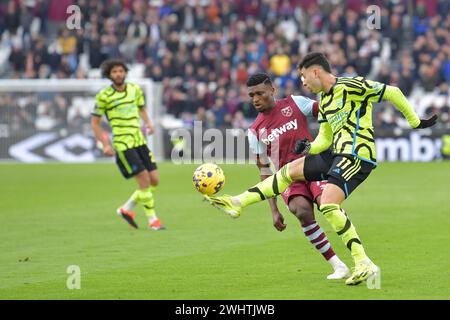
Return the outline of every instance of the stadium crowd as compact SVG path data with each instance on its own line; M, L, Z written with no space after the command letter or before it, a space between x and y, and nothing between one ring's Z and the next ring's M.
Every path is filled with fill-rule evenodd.
M308 51L322 51L327 54L337 75L364 75L371 79L398 86L410 97L421 115L435 112L441 115L441 122L450 125L450 103L449 96L450 74L450 2L445 0L416 0L411 8L406 0L371 1L357 0L240 0L230 1L208 0L134 0L77 0L0 0L0 78L76 78L81 79L100 75L94 72L106 58L121 58L131 65L142 65L141 76L163 83L163 102L168 113L182 119L187 127L195 120L203 120L206 127L246 128L256 114L247 97L245 83L249 75L261 71L268 72L274 79L280 97L295 93L312 96L301 88L296 71L297 64ZM23 100L15 118L19 128L22 120L29 124L35 115L48 112L58 117L57 123L67 123L67 118L63 120L71 103L61 95L50 104L34 105ZM407 125L393 107L375 109L375 126L387 129ZM69 30L66 25L68 14L65 9L74 3L81 9L80 29ZM368 3L380 5L380 27L375 29L368 27ZM0 101L0 108L12 107L19 100L2 94ZM27 114L28 105L33 114Z

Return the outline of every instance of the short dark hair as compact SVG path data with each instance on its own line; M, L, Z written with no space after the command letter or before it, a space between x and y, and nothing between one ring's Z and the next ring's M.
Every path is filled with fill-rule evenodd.
M323 53L317 52L314 52L307 54L299 64L298 67L299 70L303 68L307 68L313 65L318 65L322 67L325 71L331 73L331 67L327 59Z
M248 87L255 86L262 83L272 85L272 82L269 76L265 73L258 73L249 77L246 84L247 86Z
M100 67L102 76L110 79L110 75L111 71L114 67L119 66L123 67L126 72L130 71L129 70L127 66L122 60L116 59L108 59L110 60L105 60L101 65Z

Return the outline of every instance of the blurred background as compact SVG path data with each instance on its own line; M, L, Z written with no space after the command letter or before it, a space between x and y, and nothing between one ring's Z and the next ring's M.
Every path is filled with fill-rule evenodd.
M262 71L270 74L277 88L277 97L295 94L317 98L302 88L296 73L296 65L308 51L323 51L328 57L336 75L345 76L361 75L370 79L397 86L406 94L421 118L434 113L439 114L439 123L431 130L413 134L403 116L391 106L383 103L375 106L373 116L376 136L379 141L377 152L380 160L428 161L450 156L450 88L450 0L400 0L380 1L346 0L241 0L229 1L207 0L133 0L74 1L68 0L0 0L0 79L0 149L0 159L40 162L49 160L68 161L93 161L102 154L95 146L89 124L96 91L109 82L101 81L99 67L103 60L110 58L123 58L130 67L129 78L140 82L146 94L149 109L157 125L157 133L151 143L159 158L170 158L174 141L170 135L178 128L192 129L195 121L202 121L202 128L246 129L257 115L248 98L245 83L249 75ZM380 29L369 28L367 21L372 14L369 5L378 5ZM74 12L67 9L74 4L80 13L79 25L72 29L67 22ZM312 121L310 130L317 131L317 124Z

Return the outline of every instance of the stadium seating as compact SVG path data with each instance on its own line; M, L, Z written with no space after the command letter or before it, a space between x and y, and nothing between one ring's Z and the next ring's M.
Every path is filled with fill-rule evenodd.
M99 77L98 65L106 58L123 58L130 64L132 77L146 77L164 83L163 102L167 111L189 124L191 119L200 119L206 111L209 126L220 127L245 126L247 122L239 119L252 119L256 112L249 106L243 85L248 74L265 70L274 77L280 96L296 93L311 95L300 87L295 70L297 62L310 50L326 51L338 75L366 75L372 79L399 86L411 96L421 116L437 107L441 112L441 120L449 126L450 42L450 17L448 0L417 1L413 12L409 12L404 1L385 1L381 12L380 29L371 30L367 28L367 7L362 0L348 1L348 10L343 9L343 1L288 0L282 1L254 0L218 1L214 0L192 1L98 1L94 2L65 0L64 3L78 5L82 11L81 30L68 31L65 27L66 12L61 12L61 1L10 1L0 3L0 78L72 78ZM397 112L388 109L376 112L376 125L382 128L390 126L385 120L392 114L396 123Z

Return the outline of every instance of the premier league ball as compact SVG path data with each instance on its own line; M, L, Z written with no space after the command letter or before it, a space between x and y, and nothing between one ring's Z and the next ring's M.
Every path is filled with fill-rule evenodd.
M211 163L201 164L194 172L193 177L193 184L196 189L201 193L209 196L215 194L221 190L225 182L225 177L223 171L220 167L215 164Z

